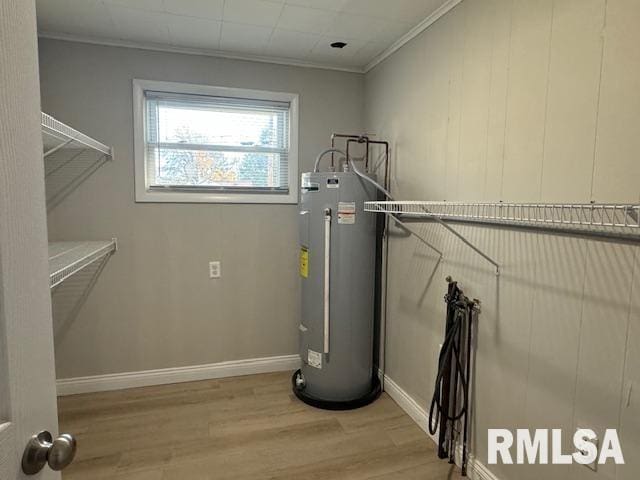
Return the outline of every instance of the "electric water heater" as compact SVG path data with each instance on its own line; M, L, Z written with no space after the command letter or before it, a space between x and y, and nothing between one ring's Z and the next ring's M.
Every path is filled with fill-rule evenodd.
M301 180L300 239L300 273L302 285L302 308L299 329L302 366L293 376L294 393L303 401L317 407L336 410L356 408L374 401L380 393L380 384L373 368L374 304L376 249L376 216L364 211L364 202L376 199L376 188L353 171L304 173Z

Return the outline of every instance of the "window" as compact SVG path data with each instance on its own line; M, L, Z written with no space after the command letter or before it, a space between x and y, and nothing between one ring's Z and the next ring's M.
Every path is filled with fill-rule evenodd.
M134 80L135 161L136 165L136 200L143 202L297 203L297 95L283 93L150 81Z

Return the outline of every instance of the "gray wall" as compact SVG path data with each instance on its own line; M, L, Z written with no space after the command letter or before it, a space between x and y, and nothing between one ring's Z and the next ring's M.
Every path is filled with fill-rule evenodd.
M636 202L640 201L640 94L640 29L640 1L624 0L466 0L368 74L365 81L365 115L367 129L393 142L393 193L400 199L491 201ZM443 334L445 275L460 279L469 296L482 299L477 356L475 406L475 453L486 463L486 428L564 428L566 444L575 427L619 428L627 466L602 465L596 475L582 466L491 468L501 479L637 478L640 467L640 311L640 247L493 228L457 227L504 265L499 279L488 264L436 225L423 225L422 230L445 250L445 261L438 266L434 255L411 238L394 237L391 241L387 373L422 406L429 406L438 349ZM629 400L626 393L632 382L635 386Z
M316 154L327 145L332 131L359 131L362 126L363 75L214 58L41 40L40 53L43 110L115 148L115 160L101 167L49 213L49 232L51 240L119 238L119 249L106 266L77 316L68 314L90 281L90 271L54 294L57 375L61 378L203 364L225 361L296 353L299 305L297 205L134 204L132 97L132 78L138 78L291 92L300 94L300 172L311 169ZM222 280L208 279L208 261L222 260Z

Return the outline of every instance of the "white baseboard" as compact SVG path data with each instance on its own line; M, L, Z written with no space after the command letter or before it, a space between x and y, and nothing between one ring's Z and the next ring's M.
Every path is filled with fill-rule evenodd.
M300 357L296 355L280 356L224 362L213 364L133 372L61 379L57 379L57 392L59 396L115 390L147 386L186 382L265 373L294 370L300 367Z
M400 407L406 413L410 416L421 429L435 441L437 441L435 436L431 435L428 430L428 412L423 408L406 392L396 383L385 374L384 385L384 389L389 395Z
M419 404L392 379L385 375L384 385L384 389L389 396L396 402L401 409L407 413L426 434L437 444L437 437L428 432L428 411ZM472 480L499 480L485 465L470 454L467 467L468 477ZM461 446L458 446L456 454L456 462L460 465L461 453Z

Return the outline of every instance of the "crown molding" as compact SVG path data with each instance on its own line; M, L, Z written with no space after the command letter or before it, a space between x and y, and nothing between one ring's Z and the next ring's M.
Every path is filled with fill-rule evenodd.
M182 47L121 40L106 39L95 37L43 31L39 31L37 35L41 38L105 46L148 50L169 53L174 53L212 57L273 64L297 67L339 71L343 72L363 74L364 70L360 67L347 67L335 65L300 61L285 58L265 56L245 54L237 54L224 51Z
M464 0L449 0L430 15L404 35L364 67L363 72L366 73L372 69L394 53L407 43L416 37Z

